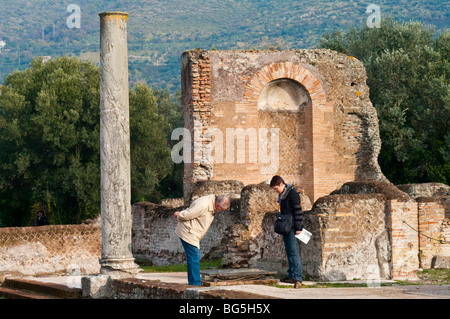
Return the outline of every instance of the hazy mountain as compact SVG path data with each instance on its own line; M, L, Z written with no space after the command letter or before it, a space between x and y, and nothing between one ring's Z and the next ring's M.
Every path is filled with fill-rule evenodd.
M130 82L142 81L163 88L168 87L173 91L179 88L180 68L180 56L183 51L194 48L239 49L278 49L307 48L316 45L321 35L340 29L363 25L371 13L365 13L369 4L374 3L380 7L382 16L389 15L403 21L413 19L435 26L438 32L449 25L448 1L396 1L390 0L364 1L276 0L140 0L83 0L71 1L49 0L0 0L0 40L6 43L0 50L0 80L15 69L24 70L34 56L75 55L98 63L99 33L99 20L98 13L108 11L123 11L129 13L128 24L129 30ZM79 7L80 13L80 28L74 27L70 28L73 16L77 12L68 7L73 4Z

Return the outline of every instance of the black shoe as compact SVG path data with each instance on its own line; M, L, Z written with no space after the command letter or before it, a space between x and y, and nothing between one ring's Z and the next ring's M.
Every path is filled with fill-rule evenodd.
M289 283L295 284L295 283L299 282L298 280L291 278L286 277L286 278L281 279L280 282Z

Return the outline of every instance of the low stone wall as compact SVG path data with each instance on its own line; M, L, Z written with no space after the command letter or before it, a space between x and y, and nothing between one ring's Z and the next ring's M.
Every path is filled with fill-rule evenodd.
M233 224L228 228L222 244L226 249L223 261L223 266L232 268L251 267L255 267L258 260L269 258L272 260L278 260L283 258L283 253L281 236L273 232L273 224L276 217L277 205L275 192L266 184L262 184L256 185L249 185L243 188L241 193L239 219L238 223Z
M402 192L389 182L353 182L344 184L340 189L318 200L311 211L305 214L305 228L310 230L314 234L310 244L302 247L302 258L304 266L304 273L314 278L325 280L343 280L364 279L368 280L387 279L413 279L419 266L417 257L418 253L417 233L405 224L417 226L418 220L416 203L406 193Z
M132 238L132 250L135 258L144 259L150 261L155 265L162 265L179 264L185 262L185 254L179 238L175 233L175 229L177 225L177 221L173 216L174 212L185 209L187 206L175 207L170 207L146 202L134 204L132 208L133 221ZM220 250L220 244L227 228L238 220L238 200L232 200L230 209L224 212L216 212L214 220L209 230L201 242L200 246L200 250L202 257L208 256L214 257L215 249ZM217 257L222 257L222 253L218 252Z
M193 190L189 195L188 199L185 204L188 205L193 201L203 196L211 194L222 195L227 195L231 199L241 199L241 192L244 186L244 184L238 181L233 180L213 181L200 181L195 183Z
M304 268L304 274L312 278L324 280L381 279L413 279L419 266L419 251L428 258L428 265L436 253L435 247L429 244L427 250L418 242L419 218L419 204L413 198L390 183L369 181L346 183L338 190L327 196L321 198L311 207L308 197L303 195L302 189L298 189L302 200L305 228L314 234L308 246L300 242L300 251ZM201 243L201 252L203 256L223 257L223 266L229 268L240 268L251 267L286 273L287 263L282 237L273 231L277 210L276 195L266 183L244 186L238 199L234 197L231 211L216 214L216 218L207 234ZM185 262L185 255L178 238L175 234L176 221L173 217L174 212L185 207L176 208L148 203L140 203L133 206L133 252L135 257L148 259L157 265L180 263ZM208 193L220 186L217 182L202 184L202 189ZM441 242L439 248L444 256L447 252ZM195 196L201 196L202 192L194 192ZM433 218L430 211L426 220ZM445 235L445 231L440 225L441 233Z
M183 210L189 206L191 202L202 196L213 194L218 195L226 195L230 197L231 201L230 209L224 212L216 212L214 220L209 230L200 243L200 250L202 257L221 258L226 248L220 245L227 232L225 230L238 221L239 217L240 196L243 184L236 181L206 181L204 182L197 182L193 190L186 201L184 206L174 207L174 205L159 205L147 202L137 203L132 206L133 223L132 230L132 247L133 255L137 258L148 260L155 265L160 265L179 264L185 262L185 254L179 238L175 233L177 222L173 215L174 212Z
M389 183L379 182L354 182L344 184L340 189L327 196L320 198L312 207L308 199L299 188L304 214L304 227L314 235L307 245L300 243L300 250L304 271L310 278L326 280L379 279L413 279L418 268L433 268L435 258L450 256L450 188L446 185L403 185L398 188ZM238 196L239 184L222 182L209 182L202 186L203 192L220 194L226 193L232 197L232 204L229 210L217 213L209 231L201 242L201 252L203 257L223 258L223 266L231 268L253 267L285 273L288 267L282 237L272 231L277 214L276 193L265 183L244 186ZM101 228L99 224L83 225L51 226L0 229L0 281L7 275L24 275L39 276L71 273L78 271L83 274L94 274L100 271L99 259L101 255ZM133 257L150 260L155 265L179 264L185 262L185 254L175 230L177 222L173 217L173 212L186 208L146 203L133 204ZM201 192L194 192L192 197L201 196Z
M284 275L287 271L287 261L282 236L274 232L274 224L278 213L277 194L265 183L249 185L243 188L241 193L239 222L229 227L221 244L226 249L223 260L223 266L231 268L240 268L245 267L256 268L278 272ZM303 210L307 210L311 209L311 204L309 199L304 193L302 188L296 187L299 193Z
M430 198L437 198L446 197L450 196L450 186L440 183L422 183L418 184L413 184L395 185L398 189L406 193L413 198L416 199L423 197ZM448 215L447 218L450 218Z
M309 244L301 246L302 259L304 267L304 273L310 277L325 280L342 280L365 279L375 272L377 278L387 278L391 277L390 266L390 242L386 225L386 214L385 210L386 198L380 194L342 194L340 195L329 195L318 200L314 206L313 210L305 215L305 228L311 231L313 235Z
M138 279L117 279L112 281L112 298L117 299L191 299L221 299L268 299L268 297L252 293L228 290L206 290L202 291L198 289L192 289L190 286L176 283L165 283L158 281L153 281Z
M328 280L377 279L395 279L402 280L415 278L418 268L432 268L434 259L438 256L450 256L450 229L449 225L450 203L450 188L446 185L433 183L429 184L415 184L395 186L389 183L368 181L370 182L348 182L330 195L319 199L310 212L305 212L305 228L311 230L313 238L310 244L302 247L302 257L305 273L312 277Z
M450 218L448 217L450 213L450 196L443 198L419 198L418 201L419 223L419 251L420 267L426 269L433 268L435 267L434 260L439 256L445 256L450 257Z
M450 257L450 186L438 183L425 183L423 184L417 184L397 185L399 189L407 193L416 200L418 208L418 220L419 250L419 257L420 267L427 269L436 267L434 263L435 259L441 256Z
M98 273L100 269L99 259L101 256L101 227L97 225L60 225L52 226L13 228L0 228L0 282L6 277L11 275L18 276L38 276L73 273L89 274Z

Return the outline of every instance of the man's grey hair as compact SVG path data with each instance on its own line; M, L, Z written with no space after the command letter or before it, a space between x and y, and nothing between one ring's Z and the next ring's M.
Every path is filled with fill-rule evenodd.
M215 201L216 201L217 204L224 209L228 209L230 205L230 200L228 196L224 195L219 195L221 196L217 196Z

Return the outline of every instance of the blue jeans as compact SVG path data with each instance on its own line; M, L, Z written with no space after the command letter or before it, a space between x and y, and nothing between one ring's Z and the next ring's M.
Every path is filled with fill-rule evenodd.
M298 240L295 236L296 231L293 226L290 233L286 235L283 235L283 239L287 256L289 266L287 278L292 278L298 281L302 282L302 265L299 252L299 245Z
M200 267L200 262L201 256L200 251L197 247L186 242L180 239L186 254L187 262L188 281L189 285L201 286Z

